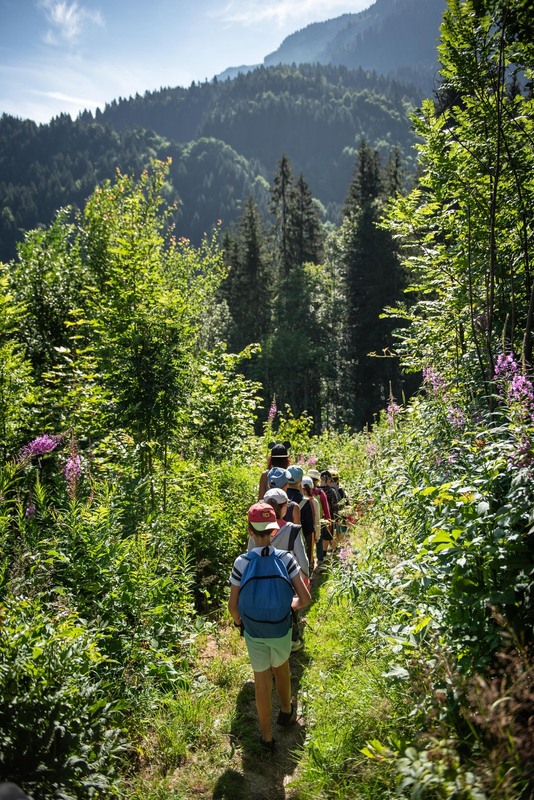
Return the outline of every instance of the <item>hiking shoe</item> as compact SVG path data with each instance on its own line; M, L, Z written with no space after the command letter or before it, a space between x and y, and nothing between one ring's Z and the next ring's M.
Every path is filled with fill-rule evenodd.
M276 744L276 740L274 738L269 741L265 741L260 734L259 743L263 750L273 753L275 749Z
M302 640L298 639L291 642L291 652L296 652L303 648L304 644Z
M297 718L296 708L292 703L290 712L284 712L280 709L277 719L277 724L282 727L285 727L295 722Z

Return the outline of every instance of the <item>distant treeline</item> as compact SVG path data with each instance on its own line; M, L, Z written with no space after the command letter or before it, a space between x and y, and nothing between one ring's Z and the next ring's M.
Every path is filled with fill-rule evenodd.
M323 220L337 222L350 181L356 150L363 139L385 157L393 145L398 147L409 170L412 163L414 138L408 113L421 102L417 91L397 82L360 69L313 65L259 68L230 80L194 83L188 88L166 88L129 99L118 99L94 115L86 111L75 121L63 114L45 126L3 115L0 121L0 260L11 260L25 231L50 222L57 208L72 205L80 208L98 183L113 176L116 170L138 174L157 159L173 158L166 189L169 202L176 201L176 232L197 242L221 219L224 228L238 221L250 195L264 215L268 207L268 189L279 159L285 154L291 160L295 172L304 174L322 209Z

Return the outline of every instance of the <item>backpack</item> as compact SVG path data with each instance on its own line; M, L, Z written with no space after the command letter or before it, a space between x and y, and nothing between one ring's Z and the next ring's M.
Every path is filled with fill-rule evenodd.
M238 603L238 610L246 632L253 638L280 638L286 635L291 626L291 605L294 594L294 590L282 557L286 552L274 549L269 554L269 548L265 547L260 555L253 551L243 556L249 561L241 579Z
M290 500L289 499L286 513L284 517L284 521L293 523L294 512L294 508L299 504L294 501Z
M297 504L300 511L301 511L310 498L304 497L300 502L298 502L291 500L288 501L288 506L284 520L292 523L297 524L293 522L294 518L294 509Z
M331 517L334 518L338 515L338 508L339 506L338 495L334 488L330 486L322 486L321 488L325 493L330 507Z
M287 548L276 548L282 550L286 550L293 553L294 551L295 542L298 536L302 530L302 526L286 521L284 525L279 530L274 538L276 540L277 536L278 538L282 532L286 532L286 526L290 526L288 544Z

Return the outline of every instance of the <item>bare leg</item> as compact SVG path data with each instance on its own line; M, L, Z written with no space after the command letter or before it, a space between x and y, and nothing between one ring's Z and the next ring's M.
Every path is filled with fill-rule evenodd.
M266 742L271 741L272 737L271 728L272 692L272 684L271 669L260 672L254 672L255 682L255 698L262 738Z
M277 692L279 696L281 709L283 712L287 713L291 711L291 687L289 659L278 667L273 667L272 670L274 674Z

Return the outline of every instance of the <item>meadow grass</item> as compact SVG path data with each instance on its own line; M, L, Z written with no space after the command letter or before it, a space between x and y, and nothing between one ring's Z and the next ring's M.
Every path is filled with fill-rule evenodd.
M359 608L346 596L336 596L333 581L327 578L320 589L317 600L307 615L305 638L310 660L302 678L300 698L306 720L307 733L298 775L290 787L288 796L297 800L318 800L322 798L362 800L383 800L394 796L394 777L386 760L371 760L360 751L372 740L387 741L395 732L399 717L404 716L405 705L401 693L382 676L389 665L366 628L373 610L367 607Z

